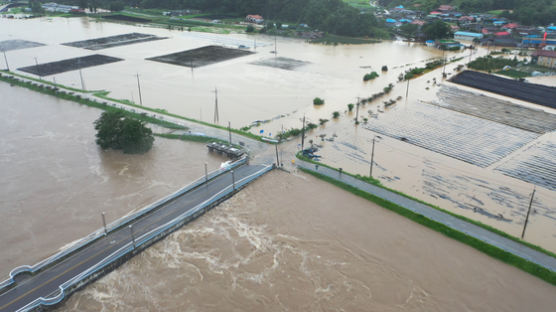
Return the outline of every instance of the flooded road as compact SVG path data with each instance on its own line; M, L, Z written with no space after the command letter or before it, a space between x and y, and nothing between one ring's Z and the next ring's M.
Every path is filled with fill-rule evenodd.
M536 311L552 311L555 302L554 287L534 277L369 202L307 175L291 175L278 171L273 171L194 222L171 235L82 291L76 293L61 307L60 311L110 311L119 310L152 311L522 311L532 308Z
M153 149L144 155L125 155L120 152L100 150L96 145L93 121L101 115L100 110L62 100L0 82L0 131L4 134L0 139L0 171L3 177L0 182L0 234L3 251L0 255L0 275L4 277L16 266L35 263L58 250L63 246L102 227L101 212L106 212L107 223L145 206L171 193L204 174L203 164L207 161L210 170L217 169L225 159L208 153L203 144L183 142L156 138Z

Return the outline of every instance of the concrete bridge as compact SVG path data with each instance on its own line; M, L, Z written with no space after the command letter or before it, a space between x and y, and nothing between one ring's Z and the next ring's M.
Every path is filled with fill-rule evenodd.
M221 169L201 178L177 192L145 208L130 216L121 219L91 234L69 249L61 252L32 266L24 266L14 269L10 274L10 278L0 284L0 311L25 311L56 306L73 292L100 277L121 264L131 257L226 199L254 180L272 169L273 165L248 165L246 157L232 164L229 168Z

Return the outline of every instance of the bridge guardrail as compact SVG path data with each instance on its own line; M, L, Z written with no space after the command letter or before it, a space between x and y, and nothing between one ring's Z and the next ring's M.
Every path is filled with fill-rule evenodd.
M235 190L231 184L208 199L174 219L136 238L134 247L132 241L126 244L93 266L86 270L59 286L60 292L56 296L48 298L39 297L16 312L28 311L37 308L42 305L46 306L60 303L70 292L66 295L66 290L70 290L75 286L82 282L86 281L89 277L97 273L107 266L132 253L138 248L151 242L156 240L160 235L164 236L168 234L190 220L191 218L225 198L237 190L242 188L274 168L272 164L240 180L235 183Z
M248 159L246 156L232 163L228 167L220 168L209 173L207 180L204 176L198 179L175 192L129 215L123 217L107 225L107 233L117 230L128 223L141 217L155 209L182 195L199 186L204 184L206 180L210 181L216 177L243 164L247 163ZM15 277L19 274L27 273L28 274L33 274L54 263L91 243L96 240L104 236L104 228L100 228L76 242L74 245L47 258L42 260L34 265L24 265L14 268L9 274L9 278L0 283L0 292L15 283Z

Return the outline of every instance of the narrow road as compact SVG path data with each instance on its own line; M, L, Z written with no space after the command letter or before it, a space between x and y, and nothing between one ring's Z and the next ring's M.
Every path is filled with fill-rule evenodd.
M131 232L129 226L125 226L92 243L85 248L77 251L67 258L44 270L32 276L27 275L17 277L15 286L0 294L0 311L16 311L40 297L46 298L59 294L59 286L102 260L127 244L133 244ZM228 172L219 176L207 184L200 186L164 205L139 219L132 222L133 236L136 238L174 219L198 205L210 199L216 194L225 189L233 188L232 174ZM263 165L244 165L234 169L234 176L236 182L265 168Z

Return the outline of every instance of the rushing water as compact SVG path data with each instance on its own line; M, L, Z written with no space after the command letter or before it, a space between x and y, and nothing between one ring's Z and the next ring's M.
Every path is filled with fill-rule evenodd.
M120 268L72 296L60 310L65 311L335 311L527 311L552 311L556 300L553 286L464 245L326 183L304 175L296 176L277 171L268 174L226 202L129 261Z
M0 170L2 177L0 184L0 244L2 248L0 255L0 274L4 276L17 265L30 265L55 252L63 246L94 231L102 226L101 212L106 212L106 220L110 222L147 205L169 194L204 174L203 162L208 162L210 170L217 169L224 158L210 154L202 144L174 141L157 138L151 151L143 155L125 155L120 152L100 150L95 143L95 132L93 123L100 115L100 110L62 100L0 82L0 132Z

